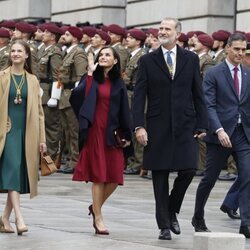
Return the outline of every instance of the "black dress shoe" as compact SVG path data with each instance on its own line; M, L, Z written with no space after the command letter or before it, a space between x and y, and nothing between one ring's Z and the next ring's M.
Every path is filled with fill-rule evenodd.
M227 214L231 219L240 219L240 216L235 210L231 209L228 207L224 205L221 205L220 210Z
M122 172L127 175L139 175L140 172L141 171L136 169L130 168L127 169Z
M196 219L194 216L192 219L192 224L195 230L195 232L211 232L207 227L205 223L205 220L203 219Z
M218 179L222 181L234 181L237 177L237 175L232 173L228 173L226 174L221 176L220 175Z
M176 215L176 213L172 212L170 212L170 229L174 234L178 234L182 233L180 232L180 228Z
M171 234L169 229L162 229L161 228L160 233L158 238L162 240L171 240L172 239Z
M250 226L246 226L248 225L244 226L240 226L240 228L239 233L245 235L246 238L250 238Z

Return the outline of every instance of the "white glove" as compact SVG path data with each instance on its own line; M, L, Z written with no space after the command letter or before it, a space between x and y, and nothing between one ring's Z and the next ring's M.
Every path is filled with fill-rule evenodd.
M53 108L53 107L57 107L58 101L57 99L52 98L51 97L47 103L47 106Z

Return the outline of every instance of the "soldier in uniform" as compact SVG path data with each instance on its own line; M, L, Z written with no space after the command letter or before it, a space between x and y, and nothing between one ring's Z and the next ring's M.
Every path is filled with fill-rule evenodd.
M6 20L0 23L0 27L5 29L9 31L10 35L10 38L12 38L13 33L15 29L16 22L12 20Z
M112 24L108 26L107 27L108 33L111 39L111 46L116 50L120 57L121 67L121 71L122 73L125 71L126 67L126 63L128 59L129 53L127 49L123 46L122 45L122 41L123 39L126 35L125 29L116 24Z
M83 27L82 30L83 35L81 40L80 43L83 44L83 48L86 54L88 54L90 52L94 53L92 52L94 51L91 44L91 39L96 33L96 29L94 27L86 26L88 27Z
M212 33L212 36L214 40L214 42L212 50L213 50L215 54L214 53L213 59L215 62L217 64L223 61L226 57L225 47L227 43L228 37L229 39L230 34L222 30L221 31L217 31Z
M67 129L69 137L69 160L65 166L61 167L59 172L66 173L73 173L75 167L77 163L79 153L78 142L78 133L79 127L78 122L71 106L69 100L71 93L71 89L73 89L84 73L85 74L87 71L87 57L85 52L78 46L80 41L82 37L82 31L78 27L70 26L62 37L63 42L67 47L66 54L63 59L62 65L59 69L59 78L63 86L61 97L59 103L59 107L61 115L62 122Z
M178 39L177 42L177 44L181 47L185 49L188 49L188 38L186 34L185 33L181 33L181 34Z
M145 54L145 50L142 48L147 35L142 30L138 29L132 29L127 32L127 46L130 52L129 59L126 64L126 69L123 75L123 78L126 85L129 100L129 104L130 108L132 107L134 88L136 81L138 69L138 61L141 56ZM127 163L128 164L126 170L124 170L124 174L139 174L142 167L143 155L143 147L136 139L133 134L133 143L134 151L133 155L128 158Z
M208 68L215 65L215 62L214 62L209 54L209 52L211 49L213 45L214 41L209 35L205 34L200 34L202 35L198 35L196 40L194 44L194 52L196 52L199 57L200 63L200 71L202 78L203 78ZM196 172L197 177L198 176L202 176L203 175L206 164L206 146L205 142L199 139L198 140L199 149L198 162L198 168Z
M94 57L96 60L97 55L102 47L103 47L110 44L111 40L110 36L104 31L102 30L96 30L96 34L91 38L91 45L93 49Z
M34 39L36 47L37 47L37 51L38 59L41 58L41 54L42 54L45 48L45 46L43 42L42 43L43 37L43 32L45 31L45 27L43 27L47 24L41 24L37 26L37 29L34 35Z
M0 29L0 71L4 70L7 66L8 68L9 56L9 48L10 34L8 30L1 28Z
M43 89L42 103L45 117L45 126L47 147L47 151L51 156L53 160L55 160L59 150L59 143L61 134L60 113L57 103L58 101L53 97L52 88L52 84L55 89L56 82L58 75L58 70L62 64L62 52L56 45L61 34L60 28L52 24L48 24L44 26L45 30L43 34L42 41L45 48L41 54L38 62L40 75L39 76L41 88ZM58 88L61 86L56 86Z
M18 22L20 23L16 23L14 32L13 33L12 40L20 39L25 41L29 44L31 52L31 69L33 74L37 76L37 78L39 78L39 74L38 59L37 50L36 46L32 43L30 41L32 36L35 31L34 32L34 27L28 23L24 22Z

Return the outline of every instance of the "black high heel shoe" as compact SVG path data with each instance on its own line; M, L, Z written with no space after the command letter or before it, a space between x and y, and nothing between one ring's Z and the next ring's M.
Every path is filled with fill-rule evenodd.
M109 231L107 229L105 230L101 230L97 228L95 221L95 215L93 209L93 205L91 204L88 208L89 210L89 214L87 215L92 215L93 219L93 226L95 230L96 235L97 234L104 235L109 235Z
M92 215L94 221L95 219L95 215L93 209L93 205L92 204L88 207L89 211L88 215Z
M28 232L28 228L25 226L21 228L19 226L18 228L17 221L16 219L15 223L17 231L17 235L19 236L23 236L21 235L25 232Z
M107 229L103 230L98 229L95 222L94 221L93 226L95 230L95 233L101 235L109 235L109 231Z

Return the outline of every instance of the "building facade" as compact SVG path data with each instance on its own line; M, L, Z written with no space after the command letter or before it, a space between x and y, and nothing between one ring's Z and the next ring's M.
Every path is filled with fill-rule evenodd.
M22 19L31 21L42 18L53 21L74 25L77 23L83 23L88 22L91 24L107 24L116 23L122 26L147 28L150 27L157 27L162 19L168 16L177 17L182 23L184 33L191 30L201 30L210 34L214 31L220 29L225 29L231 31L237 30L250 31L248 22L250 21L250 1L242 0L158 0L66 0L0 0L0 19Z

